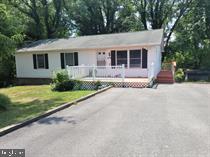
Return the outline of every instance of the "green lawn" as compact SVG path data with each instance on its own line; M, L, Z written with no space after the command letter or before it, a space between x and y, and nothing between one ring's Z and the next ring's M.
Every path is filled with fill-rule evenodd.
M20 86L0 89L0 94L2 94L9 97L11 101L11 103L7 111L4 111L0 110L0 128L19 122L29 119L30 119L48 110L67 102L69 102L94 92L95 91L82 91L60 92L55 92L51 91L50 86L45 85L43 86Z

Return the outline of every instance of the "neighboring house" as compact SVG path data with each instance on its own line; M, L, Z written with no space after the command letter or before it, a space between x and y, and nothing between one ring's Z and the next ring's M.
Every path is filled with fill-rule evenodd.
M66 66L90 65L101 66L106 66L125 65L125 77L140 78L147 78L152 64L154 64L154 72L155 78L161 69L161 53L163 50L163 32L162 28L157 30L153 30L137 32L100 35L85 36L79 37L74 37L66 39L55 39L41 40L33 43L23 48L18 50L15 55L16 61L17 78L21 79L48 79L52 77L53 71L61 69L65 69Z

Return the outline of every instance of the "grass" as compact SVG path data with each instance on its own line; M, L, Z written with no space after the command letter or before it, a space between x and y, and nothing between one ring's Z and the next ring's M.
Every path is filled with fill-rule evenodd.
M21 86L6 88L0 89L0 94L9 98L10 99L10 103L7 108L7 110L0 110L0 128L19 122L27 120L35 117L45 112L46 111L56 107L67 102L69 102L94 92L94 91L81 91L59 92L55 92L51 91L50 86L45 85L43 86Z

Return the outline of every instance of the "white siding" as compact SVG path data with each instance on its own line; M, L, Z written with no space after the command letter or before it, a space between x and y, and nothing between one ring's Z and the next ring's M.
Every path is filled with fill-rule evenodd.
M16 54L16 65L17 77L20 78L52 78L53 72L53 71L62 69L61 68L61 64L60 53L58 52L49 52L48 55L49 65L49 69L34 69L33 64L33 54L38 54L36 53L20 53ZM79 52L78 55L79 61L79 65L83 65L81 64L87 65L91 65L96 64L96 55L95 51L89 51L85 52ZM45 53L47 52L43 52L43 54ZM67 51L66 53L68 53Z
M62 69L61 68L60 52L49 52L48 55L49 65L49 69L34 69L33 64L33 54L38 54L36 53L31 53L27 52L29 53L17 53L16 56L16 61L17 77L20 78L51 78L53 73L53 71ZM153 47L144 47L144 48L148 49L148 69L134 68L129 68L125 70L126 77L148 77L148 73L150 69L152 61L154 63L155 67L155 74L156 76L159 72L161 68L161 46L155 46ZM96 54L97 50L90 50L86 51L75 51L78 52L78 57L79 65L96 65L97 63L97 58ZM113 48L114 49L100 50L98 51L100 52L106 52L107 54L112 50L118 50ZM123 48L119 50L128 50L132 48L127 48ZM141 49L142 47L136 47L132 49ZM66 51L67 54L70 51ZM47 52L43 52L43 54L45 53Z
M98 51L92 51L88 50L90 51L79 51L78 54L79 65L96 65L97 63L96 56L96 52Z
M151 47L149 50L148 59L148 69L151 70L150 67L151 69L151 64L154 63L154 70L155 76L157 76L161 69L161 63L162 57L161 50L161 46L153 46L155 47Z
M16 54L16 63L17 77L20 78L51 78L54 70L56 70L60 69L61 65L60 60L60 54L55 52L50 52L52 53L48 53L49 67L49 69L34 69L33 62L33 54L31 53L20 53Z

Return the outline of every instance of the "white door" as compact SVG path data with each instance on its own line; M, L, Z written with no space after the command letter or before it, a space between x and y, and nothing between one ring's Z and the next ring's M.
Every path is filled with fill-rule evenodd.
M106 53L104 52L97 52L97 66L106 66Z

